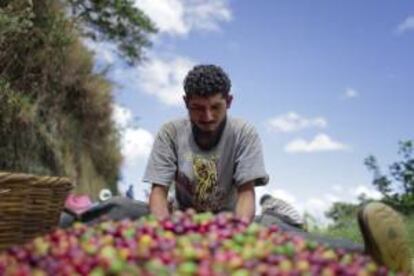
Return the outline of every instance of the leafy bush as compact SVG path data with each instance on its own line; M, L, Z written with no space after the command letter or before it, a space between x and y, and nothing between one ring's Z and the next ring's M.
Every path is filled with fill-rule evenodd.
M373 184L383 196L383 201L404 214L414 214L414 155L413 157L414 149L414 141L409 140L405 141L400 141L398 153L402 159L393 163L389 167L389 175L382 174L376 158L372 155L365 159L365 164L370 171L372 171L374 177Z
M112 87L104 76L93 72L93 55L82 45L79 33L82 29L78 18L68 17L66 11L70 4L79 12L77 5L87 1L29 0L0 1L0 81L0 170L29 172L29 173L70 176L78 185L78 189L95 197L100 188L110 187L115 193L121 159L119 140L119 134L112 120ZM142 56L142 49L150 44L146 40L147 33L155 31L149 20L136 9L131 9L132 1L88 1L101 7L94 12L104 12L106 8L113 8L119 13L115 14L121 21L123 15L128 16L129 24L134 26L133 32L140 32L142 43L128 39L129 32L121 43L136 42L135 51L129 58L137 62ZM104 37L105 27L97 29ZM110 39L116 41L119 37L110 35ZM127 15L121 12L127 7ZM144 21L138 21L141 14ZM114 7L117 2L123 5Z

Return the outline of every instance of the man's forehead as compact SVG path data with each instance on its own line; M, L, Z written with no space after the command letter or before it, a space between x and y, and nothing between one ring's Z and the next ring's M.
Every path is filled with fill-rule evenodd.
M189 103L199 104L214 103L219 103L225 101L226 99L221 93L217 93L217 94L206 96L193 95L188 98Z

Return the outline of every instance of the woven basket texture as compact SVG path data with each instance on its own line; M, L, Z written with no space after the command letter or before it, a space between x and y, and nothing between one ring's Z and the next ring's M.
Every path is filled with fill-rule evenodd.
M49 232L58 225L61 212L63 209L65 199L70 191L74 186L72 182L67 178L63 177L38 176L20 173L0 172L0 250L13 245L21 244L37 236L45 234Z

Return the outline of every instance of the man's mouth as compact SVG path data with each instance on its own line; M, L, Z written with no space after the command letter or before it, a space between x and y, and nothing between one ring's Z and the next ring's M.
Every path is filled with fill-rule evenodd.
M201 122L200 125L205 126L211 126L215 124L214 122Z

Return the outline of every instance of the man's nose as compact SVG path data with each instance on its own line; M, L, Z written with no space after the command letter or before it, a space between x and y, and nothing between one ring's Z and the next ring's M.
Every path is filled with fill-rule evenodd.
M203 121L204 121L208 122L213 120L214 119L212 111L208 109L206 109L203 113L203 118L202 116Z

